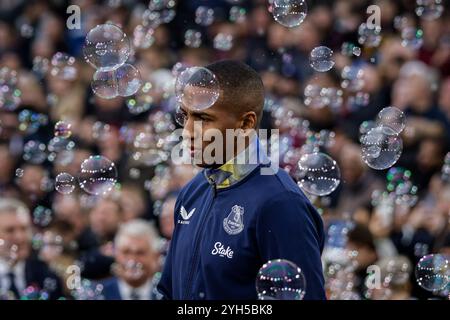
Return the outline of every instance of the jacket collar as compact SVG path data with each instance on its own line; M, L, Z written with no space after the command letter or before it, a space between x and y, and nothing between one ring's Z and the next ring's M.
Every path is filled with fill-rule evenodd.
M269 162L267 156L264 151L260 146L260 141L256 135L251 140L247 148L218 168L212 169L205 169L204 174L207 180L212 180L216 184L216 188L220 189L228 187L240 181L244 178L261 164L265 164Z

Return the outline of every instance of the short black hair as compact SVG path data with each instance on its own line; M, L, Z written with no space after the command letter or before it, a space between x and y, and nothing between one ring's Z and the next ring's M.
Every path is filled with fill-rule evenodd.
M241 114L245 112L252 111L256 112L258 125L261 119L264 103L264 88L262 80L258 73L248 65L242 62L234 60L221 60L208 65L205 67L209 70L217 77L221 91L220 102L229 107L231 111Z

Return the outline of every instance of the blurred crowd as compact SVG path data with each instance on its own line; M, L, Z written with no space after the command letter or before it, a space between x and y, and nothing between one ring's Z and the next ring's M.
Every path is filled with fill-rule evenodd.
M421 19L416 15L416 1L362 0L309 1L308 16L298 28L286 28L272 19L269 0L173 0L163 9L167 20L144 22L149 0L128 0L3 0L0 4L0 67L16 71L20 102L13 108L0 108L0 257L0 299L99 299L158 299L158 293L155 289L174 226L173 209L177 193L199 170L191 165L175 165L161 152L164 139L176 127L173 85L178 69L184 66L203 66L219 59L236 59L244 61L260 73L266 89L266 102L261 128L280 130L280 142L284 148L280 164L287 170L292 167L292 153L315 134L325 133L328 141L321 146L339 164L342 179L338 189L329 196L311 199L322 215L329 236L323 256L328 298L333 299L379 299L448 298L449 287L433 294L422 289L415 280L414 267L422 256L439 253L450 255L450 184L442 173L446 153L450 151L450 21L447 3L443 0L444 12L434 19ZM97 25L108 22L120 26L134 46L131 60L150 89L141 101L138 96L103 99L93 94L90 83L95 69L84 61L82 49L86 34ZM389 186L388 170L373 170L362 161L360 143L361 125L373 121L380 110L392 104L406 114L406 129L402 132L403 152L390 175L402 175L394 183L410 183L414 188L405 193L410 201L398 201ZM81 163L92 155L101 155L114 162L119 174L114 189L102 196L92 195L77 187L70 195L55 191L55 177L63 171L77 177ZM372 3L381 9L381 41L372 47L359 41L358 29L367 19L366 9ZM327 105L316 106L305 103L305 89L309 86L342 90L339 107ZM316 73L309 63L309 54L314 47L325 45L334 51L335 66L327 73ZM75 76L66 77L42 70L58 51L74 57ZM355 93L342 86L342 73L347 67L356 68L361 86ZM68 6L74 4L81 9L80 29L69 29L66 24ZM381 268L381 288L370 290L365 283L371 264ZM421 30L420 45L406 43L399 24ZM71 124L71 136L66 139L55 140L54 125L61 120ZM202 6L213 9L212 21L204 21L197 10ZM348 45L360 47L361 53L348 52ZM143 133L153 137L148 144L142 143ZM200 35L196 43L192 42L192 31ZM355 94L364 101L355 103Z

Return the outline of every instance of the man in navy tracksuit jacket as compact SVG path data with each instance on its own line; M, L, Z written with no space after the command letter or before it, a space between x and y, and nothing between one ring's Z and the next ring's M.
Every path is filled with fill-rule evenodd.
M268 169L266 159L261 151L258 139L254 137L244 151L237 153L233 159L227 159L222 165L208 166L194 177L182 190L175 204L175 229L161 279L158 289L165 299L257 299L256 284L257 273L263 264L272 259L286 259L298 265L304 273L307 285L304 299L325 299L324 284L320 257L324 241L323 224L320 216L296 184L285 171L274 169L272 174L262 174L261 168ZM245 115L251 118L229 123L224 123L225 113L220 115L221 105L227 104L227 92L243 86L250 101L256 101L256 106L262 103L255 88L257 74L244 64L231 61L223 61L207 66L218 77L222 91L222 100L210 108L199 113L192 112L184 105L182 111L186 119L185 130L190 130L190 118L206 121L206 125L222 128L253 128L257 126L259 110L255 107L256 112ZM237 164L232 161L247 153L258 154L256 163ZM234 85L233 79L238 79L239 85ZM224 111L230 113L230 107ZM231 72L234 77L227 77Z

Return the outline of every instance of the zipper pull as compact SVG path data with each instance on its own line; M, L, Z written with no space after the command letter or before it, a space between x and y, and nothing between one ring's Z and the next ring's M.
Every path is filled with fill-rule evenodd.
M213 178L212 177L208 177L208 181L212 188L213 188L214 196L215 197L217 193L217 189L216 184Z

